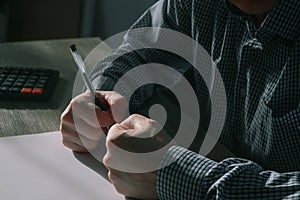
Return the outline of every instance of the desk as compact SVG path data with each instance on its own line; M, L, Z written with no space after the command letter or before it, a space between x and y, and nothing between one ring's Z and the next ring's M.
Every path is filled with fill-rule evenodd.
M49 101L40 103L7 102L0 100L0 137L16 135L30 134L54 131L59 130L60 116L72 97L72 88L77 69L74 65L74 62L69 51L69 44L76 43L80 54L84 57L101 41L99 38L84 38L80 39L66 39L60 40L38 41L26 42L8 43L0 44L0 66L7 66L49 67L60 71L60 77L54 93Z

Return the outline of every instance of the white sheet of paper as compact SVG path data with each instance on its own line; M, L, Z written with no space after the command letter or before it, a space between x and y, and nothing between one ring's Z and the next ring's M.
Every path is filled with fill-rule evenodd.
M124 200L124 197L116 193L112 185L100 175L86 166L76 159L72 151L65 148L61 143L61 136L59 132L48 133L32 135L3 138L0 139L0 199L7 200L53 200L57 199L70 200ZM89 155L79 155L87 160Z

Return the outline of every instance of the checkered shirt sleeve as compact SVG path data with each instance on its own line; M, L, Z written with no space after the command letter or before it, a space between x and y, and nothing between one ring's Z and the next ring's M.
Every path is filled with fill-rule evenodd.
M294 172L280 173L273 171L265 170L257 164L248 160L235 158L226 159L218 163L183 148L174 146L170 148L164 159L163 164L173 162L169 166L158 171L158 177L157 184L159 199L164 200L179 200L186 199L190 200L209 199L273 199L300 199L300 172Z

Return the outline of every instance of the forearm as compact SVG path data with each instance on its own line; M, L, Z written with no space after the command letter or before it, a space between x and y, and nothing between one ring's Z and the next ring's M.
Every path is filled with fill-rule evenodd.
M300 198L300 182L299 180L300 172L282 173L282 174L271 171L266 171L258 165L250 161L241 159L233 158L224 160L218 163L182 148L178 147L172 147L166 155L164 162L167 162L173 159L173 164L158 171L158 192L160 199L170 199L174 200L179 199L227 199L264 199L268 198L273 199L295 199Z

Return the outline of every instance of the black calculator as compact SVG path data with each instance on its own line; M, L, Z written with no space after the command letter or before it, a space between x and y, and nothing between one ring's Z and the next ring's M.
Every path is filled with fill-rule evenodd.
M51 95L54 90L59 76L59 71L47 68L36 68L9 66L0 67L0 100L19 101L44 101L48 99Z

